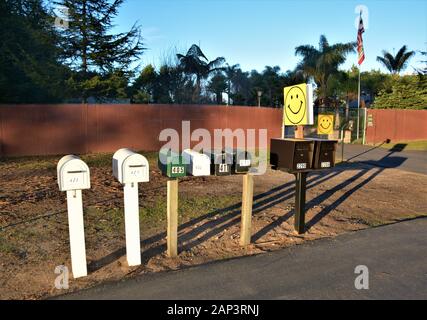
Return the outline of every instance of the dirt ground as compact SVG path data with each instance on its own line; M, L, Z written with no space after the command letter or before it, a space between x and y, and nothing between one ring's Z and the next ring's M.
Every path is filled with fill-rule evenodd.
M150 182L140 184L140 220L142 247L142 264L138 267L128 267L126 262L122 186L112 178L111 165L111 154L89 155L84 158L91 170L91 189L84 192L86 250L89 276L75 280L70 278L70 290L59 290L55 288L55 267L61 265L71 266L69 253L68 230L65 193L59 192L56 181L56 164L60 157L26 158L8 159L0 163L0 299L40 299L91 286L106 280L115 280L146 273L173 270L216 260L261 253L317 239L419 216L427 215L427 201L425 193L426 176L394 169L387 169L359 164L341 164L330 170L310 174L308 180L306 221L308 230L303 236L293 232L294 176L283 172L268 170L266 174L254 177L254 199L252 229L252 244L245 248L239 246L242 176L192 178L188 177L181 179L179 185L179 257L172 259L165 256L166 204L166 180L157 169L155 155L150 155Z

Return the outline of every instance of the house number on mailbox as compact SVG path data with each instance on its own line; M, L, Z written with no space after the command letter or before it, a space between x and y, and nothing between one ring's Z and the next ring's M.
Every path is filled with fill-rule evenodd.
M172 167L172 173L177 174L182 174L184 172L184 168L182 167Z
M227 172L228 170L228 165L226 164L219 164L219 172L222 173Z

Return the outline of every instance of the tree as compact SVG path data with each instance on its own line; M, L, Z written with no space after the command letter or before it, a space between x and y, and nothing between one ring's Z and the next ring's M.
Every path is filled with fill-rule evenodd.
M186 55L177 54L182 70L186 73L191 75L195 75L196 79L196 85L192 101L196 102L200 101L201 85L201 81L209 77L209 75L217 71L222 71L223 69L222 65L224 64L225 60L223 57L218 57L210 62L201 50L197 45L193 44L187 52Z
M208 85L208 90L214 93L216 97L216 103L218 104L222 104L223 102L222 97L222 93L226 91L227 89L227 79L221 72L217 72L211 79Z
M427 75L427 60L422 60L424 61L420 61L424 64L424 66L417 68L415 68L415 70L421 78ZM427 51L419 51L420 54L424 56L427 56Z
M88 95L102 96L102 91L97 90L101 87L110 83L100 84L110 75L118 72L129 73L132 62L139 58L143 51L142 39L140 33L140 27L135 25L127 32L115 34L111 34L112 20L118 13L118 8L125 0L115 0L111 3L107 0L60 0L55 3L68 8L69 27L63 30L62 46L64 50L64 56L69 65L79 74L74 77L75 90L81 93L82 102L86 102Z
M224 70L226 76L227 86L227 105L230 105L230 101L232 92L232 85L237 73L240 68L239 64L235 64L231 66L227 63L227 64Z
M297 69L303 71L306 76L313 78L317 86L317 92L319 99L319 104L324 105L327 99L328 87L328 81L330 77L338 72L338 67L345 62L347 54L354 52L356 46L356 42L343 43L339 43L332 45L329 44L325 36L321 34L318 49L310 45L303 45L296 47L295 54L303 57L302 61L298 64Z
M382 53L383 56L377 56L377 61L386 67L389 72L393 74L397 74L405 69L409 60L415 53L414 51L408 51L405 44L397 53L395 56L388 52L384 50Z
M427 109L427 78L420 78L417 76L409 76L399 77L395 76L394 81L390 90L383 89L379 93L374 102L374 107L380 109L396 108L397 109Z
M132 102L141 103L149 103L154 101L155 90L158 78L158 74L154 68L150 63L142 70L140 75L134 82L132 88Z
M0 7L0 103L44 103L61 101L67 94L65 79L69 76L70 70L61 64L61 58L58 44L59 36L54 27L54 21L49 9L42 0L0 0Z

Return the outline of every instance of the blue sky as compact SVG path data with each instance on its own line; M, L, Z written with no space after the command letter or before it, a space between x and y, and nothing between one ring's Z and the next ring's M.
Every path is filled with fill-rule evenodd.
M341 0L308 1L252 0L127 0L122 6L116 19L114 32L127 30L137 21L142 27L142 33L147 50L142 57L142 66L153 62L157 67L164 56L175 46L183 54L193 42L200 45L209 60L222 55L230 65L238 62L243 70L248 71L255 69L260 71L267 65L279 65L283 71L294 68L300 59L294 55L295 47L302 44L311 44L317 46L320 34L325 34L330 43L355 41L357 33L355 25L356 14L354 9L359 5L366 6L364 42L366 58L361 70L380 69L385 71L376 60L376 56L384 49L395 53L405 43L409 49L427 51L427 1L421 0L406 1L388 0L359 1ZM407 71L412 71L411 66L419 65L423 57L418 53L410 62ZM351 54L342 68L346 69L356 62L356 54Z

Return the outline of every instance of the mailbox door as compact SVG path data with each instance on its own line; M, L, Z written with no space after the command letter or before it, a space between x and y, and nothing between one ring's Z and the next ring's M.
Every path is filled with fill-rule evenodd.
M323 142L318 141L319 146L318 149L319 154L317 155L317 159L316 168L322 169L325 168L329 168L334 167L335 163L335 156L336 142L332 141L321 141Z
M302 142L295 142L294 156L292 169L295 171L302 171L307 170L311 168L313 154L312 153L312 148L313 143L311 142L305 142L300 141Z
M121 170L122 170L123 182L128 183L137 182L135 183L142 182L149 182L149 168L148 163L144 157L138 154L133 154L135 155L131 155L123 162Z
M251 167L251 158L250 154L246 151L242 151L244 152L237 152L236 155L236 173L246 173L248 172L250 167Z
M272 165L272 169L280 169L291 170L293 166L294 151L295 147L295 142L283 139L271 139L270 154L270 164Z
M167 170L166 175L169 177L176 178L186 176L186 167L183 163L182 156L175 156L173 157L169 157L168 159Z
M195 176L209 176L210 174L210 161L209 157L203 154L195 154L197 155L192 155L191 160L192 175Z
M231 175L231 164L223 163L219 163L221 164L216 164L214 165L215 171L215 175L220 176L224 176Z
M243 151L233 150L233 155L232 174L237 174L246 173L248 172L251 165L251 159L250 155L247 151Z
M61 166L59 171L61 182L60 187L61 191L75 190L88 189L90 188L90 175L89 170L86 164L79 159L75 159L69 161Z
M226 176L231 174L232 159L232 155L230 158L230 154L223 152L215 152L211 154L211 173L212 175L221 176Z

